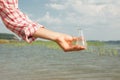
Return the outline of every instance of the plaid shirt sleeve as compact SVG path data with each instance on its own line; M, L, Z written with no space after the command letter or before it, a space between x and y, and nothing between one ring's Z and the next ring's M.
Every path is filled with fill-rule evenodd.
M39 27L43 27L43 26L32 21L24 14L18 9L18 0L0 0L0 15L3 22L7 28L11 30L11 31L15 33L19 36L24 40L28 42L29 43L35 40L36 38L32 36L38 29Z

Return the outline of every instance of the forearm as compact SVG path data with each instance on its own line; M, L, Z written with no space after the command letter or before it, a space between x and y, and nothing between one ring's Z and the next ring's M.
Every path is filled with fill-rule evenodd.
M33 35L33 37L46 39L49 40L55 41L58 37L58 36L62 35L60 33L49 30L45 28L39 28Z

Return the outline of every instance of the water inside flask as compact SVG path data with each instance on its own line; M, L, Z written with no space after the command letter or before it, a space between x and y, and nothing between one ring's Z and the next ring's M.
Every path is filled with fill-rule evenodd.
M76 42L76 45L85 46L83 47L87 48L87 43L84 36L83 31L83 30L79 28L78 31L78 38Z

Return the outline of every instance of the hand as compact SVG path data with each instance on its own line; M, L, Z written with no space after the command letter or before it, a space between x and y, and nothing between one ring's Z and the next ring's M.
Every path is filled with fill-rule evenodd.
M78 51L86 49L85 48L85 47L78 45L73 44L73 42L77 41L79 39L77 37L73 37L69 35L63 34L57 38L56 41L59 46L66 52L71 51Z
M42 38L54 41L66 52L71 51L78 51L86 49L85 48L85 47L78 45L74 45L73 42L78 40L78 38L70 36L70 35L60 33L49 30L44 28L41 28L39 29L32 35L37 38Z

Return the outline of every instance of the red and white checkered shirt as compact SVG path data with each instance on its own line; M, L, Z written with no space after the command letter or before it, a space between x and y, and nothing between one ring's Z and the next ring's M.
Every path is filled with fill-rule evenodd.
M18 0L0 0L0 15L2 20L8 29L9 29L13 32L15 33L19 36L24 40L30 43L31 42L35 40L35 39L32 35L34 34L36 30L38 30L39 27L43 27L43 26L31 21L29 18L18 9Z

